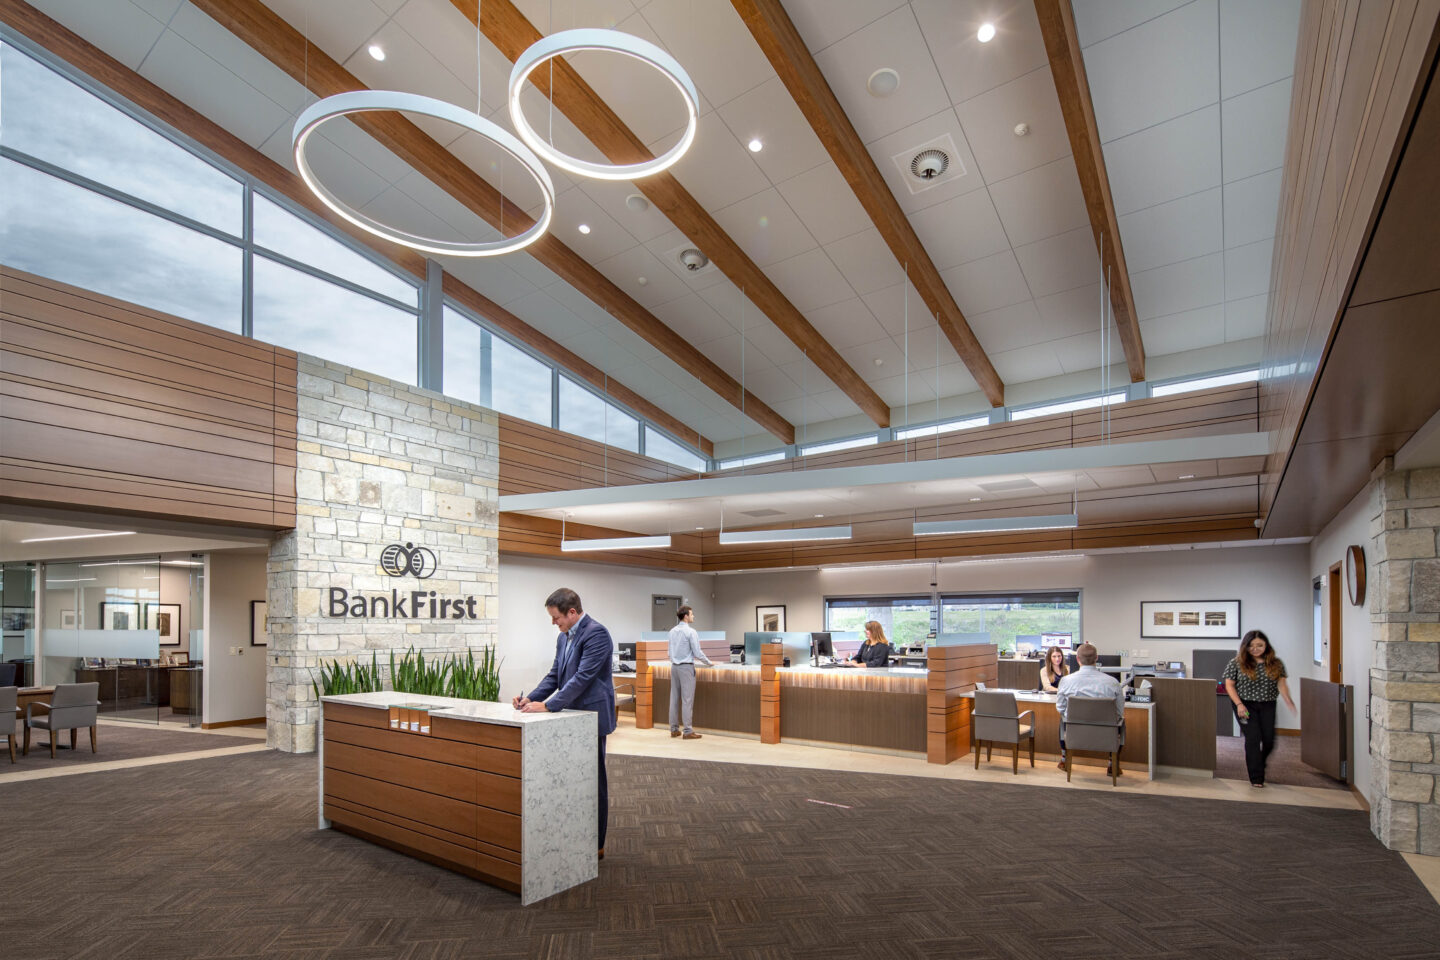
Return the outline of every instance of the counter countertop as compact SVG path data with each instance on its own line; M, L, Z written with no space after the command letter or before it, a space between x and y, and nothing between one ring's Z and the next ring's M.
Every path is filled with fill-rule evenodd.
M797 666L778 667L777 672L784 674L848 674L877 676L925 677L928 673L927 668L916 668L894 667L878 668L817 667L811 664L805 664ZM760 664L739 664L724 662L716 662L710 667L696 663L697 670L711 669L725 671L760 671ZM661 661L656 667L668 668L670 664ZM623 676L633 676L633 674L616 674L617 678Z
M384 691L368 693L324 696L321 701L387 710L390 706L410 706L415 705L429 707L431 715L466 721L497 724L517 727L546 722L586 720L595 716L591 711L566 710L556 713L525 713L517 711L509 704L425 695Z
M1056 695L1017 690L997 690L992 688L986 692L998 692L1013 693L1018 702L1055 704L1057 699ZM1153 701L1147 702L1138 702L1126 700L1126 709L1136 709L1151 710L1154 706ZM968 691L958 695L964 699L974 699L974 691Z

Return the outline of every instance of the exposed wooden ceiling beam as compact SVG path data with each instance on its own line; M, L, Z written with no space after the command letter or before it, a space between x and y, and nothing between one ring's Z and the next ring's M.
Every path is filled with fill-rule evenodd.
M1135 383L1145 379L1145 354L1099 134L1070 0L1034 0L1076 167L1102 263L1109 276L1114 319L1124 348L1130 379Z
M733 5L837 166L899 263L906 265L909 278L989 402L996 407L1004 405L1004 385L879 170L779 0L731 0Z
M383 241L329 212L297 176L201 114L21 0L0 0L0 20L75 68L234 165L384 257L420 281L426 276L426 261L418 252ZM597 388L607 387L605 373L479 294L449 273L445 279L445 292ZM713 443L667 412L618 382L608 379L609 394L684 441L694 440L706 455L713 455Z
M879 427L889 426L889 406L840 355L673 175L667 172L636 181L636 187L730 279L807 357ZM553 63L553 104L613 163L633 163L652 156L649 150L569 64L559 57ZM484 0L481 31L511 62L543 36L509 0ZM537 70L530 79L541 92L551 96L551 70ZM477 0L450 0L473 23L477 14Z
M767 431L789 444L794 441L794 426L743 387L721 367L653 315L551 233L526 249L532 256L609 313ZM404 116L389 112L368 112L349 116L353 123L485 221L512 234L528 228L533 219ZM362 82L258 0L194 0L198 8L320 97L367 88Z

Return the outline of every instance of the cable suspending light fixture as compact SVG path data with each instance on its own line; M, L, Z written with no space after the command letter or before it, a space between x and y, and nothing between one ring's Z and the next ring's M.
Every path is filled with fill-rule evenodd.
M292 147L297 168L303 180L323 203L341 217L374 235L407 247L429 253L473 257L496 256L521 250L545 234L554 215L555 188L547 170L531 150L502 127L458 105L428 97L396 91L361 90L334 95L316 102L299 115L292 130ZM325 187L310 166L305 151L307 139L326 122L350 114L373 111L398 111L417 114L452 123L475 133L494 144L522 165L539 185L545 207L529 229L513 237L483 242L448 241L424 237L389 227L349 206Z
M510 75L508 97L510 117L520 139L542 158L569 173L596 179L618 181L633 180L659 173L676 163L693 144L698 126L698 93L688 74L672 56L654 44L624 32L608 29L580 28L559 32L543 38L530 46L516 59ZM658 157L635 164L616 165L592 163L564 154L538 136L525 117L520 100L526 81L540 65L560 56L585 51L618 53L640 61L654 68L675 86L684 100L687 116L685 131L673 148Z

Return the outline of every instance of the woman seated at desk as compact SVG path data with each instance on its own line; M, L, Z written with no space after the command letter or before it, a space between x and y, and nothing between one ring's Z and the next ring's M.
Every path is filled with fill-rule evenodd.
M878 621L871 620L864 625L866 637L864 643L852 660L847 662L847 666L863 666L869 668L884 668L888 663L890 648L882 626Z
M1053 646L1047 652L1045 660L1040 671L1040 684L1041 692L1049 694L1057 693L1060 680L1071 672L1067 663L1064 650L1057 646Z

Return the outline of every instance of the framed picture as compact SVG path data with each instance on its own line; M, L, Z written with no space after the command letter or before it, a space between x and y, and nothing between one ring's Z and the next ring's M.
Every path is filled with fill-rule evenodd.
M1208 639L1240 639L1241 600L1217 600L1213 601L1141 601L1141 638Z
M784 632L786 628L786 609L785 605L756 606L756 632Z
M181 642L181 605L175 604L146 603L145 608L145 629L156 630L159 634L159 646L179 646Z
M100 601L100 618L102 630L141 630L140 605L138 601Z
M33 610L29 607L5 607L0 609L0 630L7 633L20 632L33 628Z
M177 651L170 653L169 657L171 665L184 666L188 666L189 662L188 653L183 651Z
M250 640L250 646L268 646L268 609L267 600L250 601L251 615Z
M60 622L61 629L78 629L77 611L73 610L64 610L60 612L61 624Z

